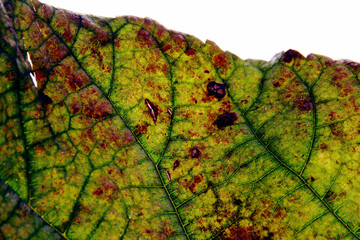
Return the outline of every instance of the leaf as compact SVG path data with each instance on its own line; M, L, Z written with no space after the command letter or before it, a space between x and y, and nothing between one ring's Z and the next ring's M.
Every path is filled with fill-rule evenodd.
M0 192L1 196L0 203L1 208L0 217L0 239L62 239L62 237L57 233L40 218L24 203L20 199L13 191L6 186L4 182L0 181Z
M224 52L211 41L202 42L192 36L168 30L152 20L133 17L101 18L80 15L48 6L35 1L7 1L1 9L1 26L0 135L0 177L35 211L67 239L359 239L360 220L359 183L359 77L360 65L349 61L334 61L326 57L310 54L306 58L294 50L281 53L271 61L243 60L228 52ZM36 76L37 87L33 86L27 68ZM27 53L31 57L32 69L24 59Z

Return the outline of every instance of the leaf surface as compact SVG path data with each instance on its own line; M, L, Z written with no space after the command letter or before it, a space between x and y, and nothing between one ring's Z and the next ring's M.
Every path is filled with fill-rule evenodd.
M293 50L281 53L271 61L243 60L228 52L224 52L211 41L202 42L192 36L168 30L152 20L133 17L122 17L111 19L80 15L48 6L35 1L7 1L1 9L2 31L0 111L0 176L33 209L66 238L73 239L359 239L359 161L359 64L348 61L334 61L325 57L312 54L306 57ZM37 88L30 81L29 70L36 76ZM32 67L24 60L27 53L31 57Z
M58 239L63 239L59 234L46 223L35 213L22 201L20 199L17 194L12 191L4 182L0 181L0 205L1 209L0 216L0 239Z

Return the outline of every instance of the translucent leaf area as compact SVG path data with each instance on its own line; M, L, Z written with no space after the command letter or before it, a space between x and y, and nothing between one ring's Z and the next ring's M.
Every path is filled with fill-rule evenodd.
M74 239L340 239L360 239L360 171L360 105L359 64L348 61L335 61L327 57L311 54L305 57L295 50L280 53L271 61L243 60L229 52L224 52L211 41L202 42L193 36L168 30L153 20L134 17L102 18L80 15L48 6L34 0L0 1L1 38L0 47L0 178L9 186L1 185L0 238L11 239ZM27 205L23 204L13 193L9 194L9 187L15 191ZM20 223L26 221L32 226L24 229ZM31 78L36 79L36 87Z

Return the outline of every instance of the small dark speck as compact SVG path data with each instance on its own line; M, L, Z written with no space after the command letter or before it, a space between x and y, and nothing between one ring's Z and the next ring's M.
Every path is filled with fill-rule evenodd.
M173 165L173 170L175 170L178 166L179 168L180 164L179 160L176 160Z

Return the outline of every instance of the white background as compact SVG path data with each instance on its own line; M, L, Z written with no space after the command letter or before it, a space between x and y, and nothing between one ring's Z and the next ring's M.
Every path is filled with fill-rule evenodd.
M299 51L305 56L310 53L325 55L334 59L349 59L360 62L360 2L355 0L332 1L314 0L249 0L245 1L235 0L179 0L175 1L165 0L39 0L51 5L77 12L110 17L128 15L134 15L140 17L149 17L159 22L167 28L196 36L203 41L209 39L215 42L224 50L229 50L243 59L251 58L256 59L270 60L277 53L291 48Z

